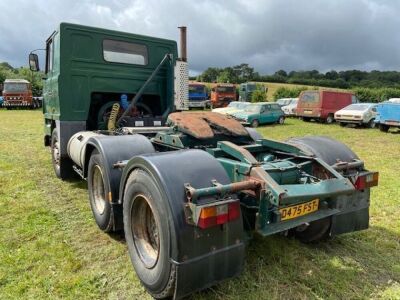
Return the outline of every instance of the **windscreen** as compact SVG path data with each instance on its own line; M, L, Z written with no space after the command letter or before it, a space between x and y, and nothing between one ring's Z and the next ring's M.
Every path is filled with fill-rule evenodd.
M26 83L4 83L4 92L24 92L28 90L28 84Z
M245 112L258 113L260 112L261 106L259 105L250 105L245 108Z
M235 89L234 87L224 86L219 86L216 88L217 92L222 93L233 93Z
M363 111L369 108L371 106L368 104L354 104L349 106L348 106L343 109L343 110L358 111Z
M189 92L192 93L205 93L205 86L197 85L189 85Z
M229 103L228 106L228 107L233 108L239 108L240 102L234 101L233 101Z
M300 101L304 103L310 104L314 104L319 102L319 92L317 91L305 91L307 92L303 92L300 98Z

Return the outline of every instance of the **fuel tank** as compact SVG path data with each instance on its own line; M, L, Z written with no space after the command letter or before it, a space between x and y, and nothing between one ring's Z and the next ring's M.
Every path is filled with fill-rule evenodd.
M78 132L72 136L68 142L67 149L68 156L70 157L72 161L80 167L83 168L84 163L85 159L86 146L87 142L91 137L100 136L101 134L95 132L89 131L80 131L82 132Z

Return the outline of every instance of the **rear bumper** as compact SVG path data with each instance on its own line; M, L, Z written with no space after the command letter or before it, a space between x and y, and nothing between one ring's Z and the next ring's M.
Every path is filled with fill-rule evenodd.
M353 119L339 118L335 117L335 119L337 122L346 123L359 124L362 125L360 124L365 124L368 123L363 120L361 119L355 120L357 119Z

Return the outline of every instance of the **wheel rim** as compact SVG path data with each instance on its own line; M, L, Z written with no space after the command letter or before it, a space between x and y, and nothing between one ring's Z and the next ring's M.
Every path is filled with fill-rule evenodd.
M376 125L374 121L372 121L374 120L370 121L370 128L375 128L375 124Z
M97 212L101 215L104 213L106 204L105 186L104 185L103 174L100 166L99 165L95 165L93 171L93 181L92 179L93 195L94 202Z
M146 196L140 194L135 196L131 210L131 230L136 250L145 267L149 269L154 267L158 260L160 248L159 226L154 216L153 211Z
M53 146L52 152L53 160L54 165L57 170L61 169L60 168L60 156L59 145L58 141L56 141Z
M281 117L279 120L279 123L282 124L284 123L284 118Z
M327 120L328 125L329 124L333 122L333 121L332 117L328 117Z

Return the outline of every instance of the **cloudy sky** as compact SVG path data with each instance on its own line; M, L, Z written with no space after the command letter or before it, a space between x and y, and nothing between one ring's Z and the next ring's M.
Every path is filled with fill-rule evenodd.
M278 69L291 70L301 70L316 69L321 71L353 69L372 70L400 70L400 1L386 0L239 0L224 1L220 0L211 1L203 0L188 1L164 0L21 0L0 0L0 61L7 61L14 66L25 65L30 50L43 47L44 42L60 22L64 21L179 40L178 25L188 26L188 53L191 73L200 72L210 66L223 67L247 62L262 74L272 73Z

